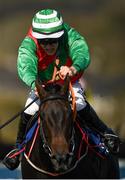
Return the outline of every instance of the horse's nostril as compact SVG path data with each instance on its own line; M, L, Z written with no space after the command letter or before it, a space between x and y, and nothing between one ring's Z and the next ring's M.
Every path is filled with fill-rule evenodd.
M61 162L66 163L67 161L69 165L69 158L71 162L72 156L68 154L59 155L61 154L55 154L57 155L53 155L52 158L53 159L54 159L59 163L63 163Z
M69 153L67 154L56 154L52 156L51 157L52 164L54 165L54 169L59 172L59 171L63 172L61 171L66 171L69 167L70 169L70 167L72 160L72 156L69 155Z
M58 161L65 161L66 159L66 155L57 154L55 157L57 160Z
M58 163L63 162L65 162L67 160L68 156L68 154L58 154L54 155L50 158L55 159L58 161Z

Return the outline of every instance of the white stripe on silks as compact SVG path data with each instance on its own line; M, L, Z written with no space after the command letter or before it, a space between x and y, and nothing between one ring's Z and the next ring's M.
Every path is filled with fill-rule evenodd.
M37 18L40 19L46 19L55 18L57 16L57 12L54 10L52 14L48 15L43 15L38 12L36 15Z
M50 34L46 35L48 34L42 34L35 32L32 31L33 38L34 37L38 39L49 38L58 38L62 36L64 32L63 29L62 31Z
M58 22L54 22L46 24L44 23L35 23L33 19L33 21L32 25L34 28L45 29L57 27L61 25L62 25L63 22L62 17Z

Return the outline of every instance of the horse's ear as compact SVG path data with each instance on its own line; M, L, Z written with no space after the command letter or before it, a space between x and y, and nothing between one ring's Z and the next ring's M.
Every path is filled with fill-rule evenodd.
M64 84L61 89L61 94L66 95L68 98L69 92L69 88L70 78L68 74L67 75L64 80Z
M45 97L46 97L47 93L46 91L42 85L42 83L40 82L41 81L37 79L35 82L35 84L38 94L41 100L42 99Z

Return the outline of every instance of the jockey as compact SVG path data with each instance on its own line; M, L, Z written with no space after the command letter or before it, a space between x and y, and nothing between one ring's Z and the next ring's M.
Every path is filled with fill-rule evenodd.
M103 134L114 135L114 132L103 123L99 118L94 110L86 100L84 96L83 97L84 91L79 81L80 78L89 65L90 63L90 56L88 46L84 37L79 34L75 29L64 23L60 13L55 10L49 9L44 9L46 10L41 10L35 14L32 21L32 25L29 30L26 36L22 42L19 48L18 58L17 63L18 74L21 79L25 84L31 88L31 91L28 98L27 97L26 106L32 101L36 98L37 94L36 95L35 81L38 77L42 82L46 82L52 79L55 62L57 58L60 60L58 65L60 74L64 79L66 76L68 72L73 86L73 87L76 98L76 104L77 112L80 118L81 124L84 123L83 120L89 125L90 125ZM18 131L16 143L16 147L5 157L3 162L8 168L12 170L18 167L19 163L19 156L17 156L8 160L8 156L18 151L18 145L23 142L25 134L27 124L30 119L39 109L39 105L40 101L38 100L35 102L22 113Z

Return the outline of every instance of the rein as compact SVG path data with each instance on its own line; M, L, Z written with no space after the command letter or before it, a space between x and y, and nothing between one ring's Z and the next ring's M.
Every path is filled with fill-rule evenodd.
M64 79L59 72L60 68L59 67L59 61L61 61L57 58L55 61L54 71L53 74L52 79L47 82L47 84L52 83L60 79L63 80L64 80ZM73 117L73 121L75 121L77 112L76 109L76 104L74 91L70 80L69 85L69 91L71 92L72 102Z

